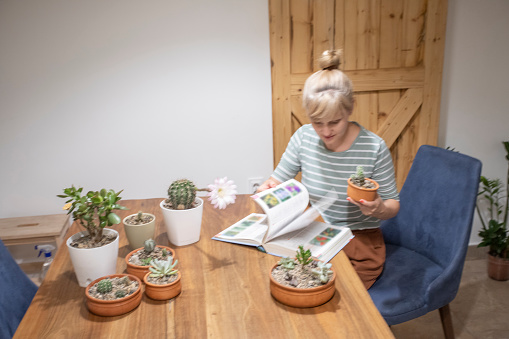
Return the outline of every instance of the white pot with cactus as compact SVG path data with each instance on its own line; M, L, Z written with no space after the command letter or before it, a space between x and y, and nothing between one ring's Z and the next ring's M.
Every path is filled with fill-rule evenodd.
M73 219L86 230L69 237L66 242L78 282L81 287L85 287L99 277L115 274L116 270L119 245L119 235L116 230L104 228L121 223L121 218L113 211L126 209L125 207L118 205L121 191L117 192L110 190L91 191L82 196L82 188L78 188L72 187L64 189L64 194L57 196L68 199L63 209L68 210L68 214L72 213Z
M207 196L215 208L224 209L229 204L235 202L236 192L236 187L233 182L225 177L215 180L214 184L209 185L207 189L198 189L191 180L184 179L176 180L170 186L168 190L168 198L160 202L160 206L162 211L168 238L173 245L180 246L188 245L199 241L200 237L204 200L196 196L196 191L204 191L208 192Z

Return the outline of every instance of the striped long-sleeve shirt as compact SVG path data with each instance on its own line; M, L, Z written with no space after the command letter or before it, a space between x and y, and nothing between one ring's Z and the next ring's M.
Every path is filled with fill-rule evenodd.
M323 219L328 223L340 226L347 226L353 229L379 228L380 220L376 218L363 215L358 207L346 200L347 181L351 174L355 173L358 165L362 165L366 177L371 178L378 182L380 186L378 192L379 196L384 200L391 199L399 200L399 195L396 186L394 174L394 169L390 152L382 138L360 126L360 132L351 147L345 152L332 152L325 148L323 143L311 125L307 124L298 129L292 137L277 167L272 175L276 179L283 182L292 178L300 171L302 172L302 182L309 191L311 204L313 204L333 188L338 195L338 200L327 210L322 212Z

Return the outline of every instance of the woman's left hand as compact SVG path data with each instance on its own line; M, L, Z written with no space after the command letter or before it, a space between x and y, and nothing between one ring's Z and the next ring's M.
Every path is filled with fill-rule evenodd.
M364 215L371 216L380 219L384 220L389 219L397 215L400 207L399 201L393 199L383 200L377 195L374 201L367 201L365 200L355 201L349 197L346 199L353 204L359 207L361 211Z
M374 201L368 201L361 199L360 201L356 201L349 197L347 197L347 200L351 202L353 204L359 207L362 213L367 216L372 216L377 218L381 218L381 217L384 213L385 206L384 205L384 201L377 195Z

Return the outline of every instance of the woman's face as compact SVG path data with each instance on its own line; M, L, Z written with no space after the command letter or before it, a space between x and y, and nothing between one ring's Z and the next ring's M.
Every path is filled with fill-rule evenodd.
M351 114L343 111L339 111L336 115L330 118L319 120L321 119L312 120L311 123L314 129L318 135L325 145L326 148L331 151L337 151L342 148L342 146L346 138L349 125L348 118Z

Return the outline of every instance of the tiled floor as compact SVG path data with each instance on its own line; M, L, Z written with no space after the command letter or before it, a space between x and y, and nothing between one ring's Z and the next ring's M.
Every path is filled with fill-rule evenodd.
M509 281L502 282L491 280L487 275L485 249L470 248L468 253L458 294L450 306L455 336L459 339L509 339ZM438 311L434 311L417 319L391 327L396 339L421 339L444 338L440 318Z

